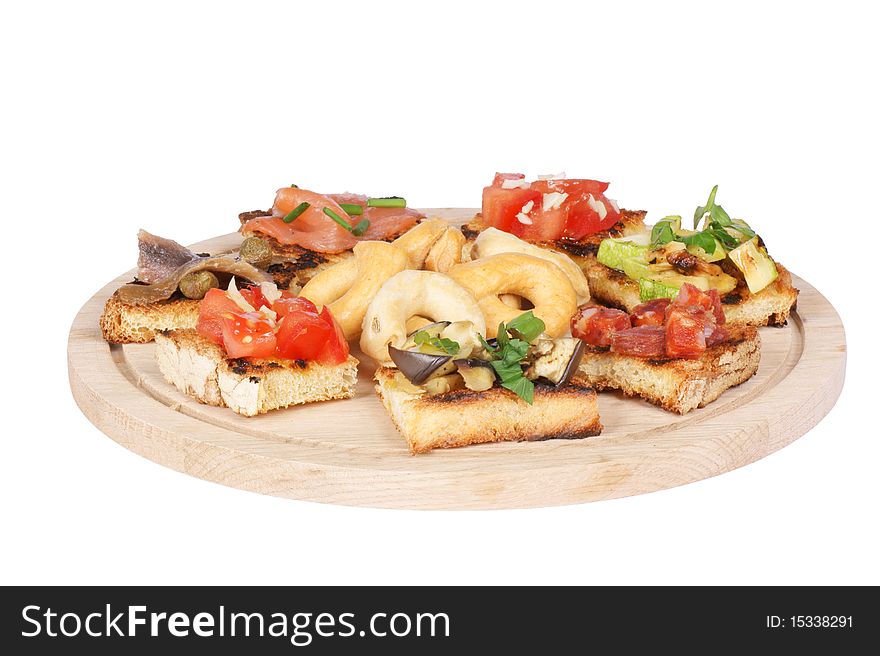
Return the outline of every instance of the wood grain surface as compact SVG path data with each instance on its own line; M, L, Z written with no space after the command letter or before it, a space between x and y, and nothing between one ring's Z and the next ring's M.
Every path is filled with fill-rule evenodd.
M119 285L132 279L133 271L120 276L94 295L75 317L68 341L69 382L76 402L89 420L119 444L160 464L199 478L263 494L344 505L424 509L473 509L514 508L570 504L645 493L693 482L743 466L780 449L808 431L831 409L839 395L845 376L846 346L843 324L831 304L809 284L794 276L794 285L801 290L797 310L785 328L761 328L762 358L757 376L706 407L678 417L645 402L610 392L599 393L599 408L605 428L601 436L579 440L489 444L412 456L377 399L371 381L373 369L369 359L355 351L362 363L356 398L305 405L249 419L225 409L200 405L164 381L155 362L153 344L113 346L102 340L97 322L105 301ZM220 253L235 249L242 238L236 233L195 244L194 251ZM458 224L474 215L471 209L434 209L425 211Z

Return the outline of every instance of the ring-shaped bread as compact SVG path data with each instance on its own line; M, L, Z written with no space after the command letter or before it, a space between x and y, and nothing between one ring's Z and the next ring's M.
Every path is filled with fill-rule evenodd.
M520 253L502 253L455 266L449 272L449 276L469 290L476 297L486 322L489 337L496 337L499 323L509 321L520 315L523 311L512 308L504 303L499 296L505 294L514 294L530 301L534 305L533 314L545 322L545 332L552 337L561 336L569 330L570 319L577 309L577 299L575 291L567 275L555 264L544 259Z
M404 270L391 277L381 288L368 307L363 323L360 344L362 351L384 366L394 366L388 354L388 346L403 347L407 337L406 322L415 316L424 317L433 321L471 321L480 334L485 334L486 325L479 306L471 292L445 274L431 271Z
M520 239L514 235L502 231L495 228L488 228L479 234L474 244L472 251L473 260L507 252L527 254L550 261L559 267L568 277L576 292L578 305L585 303L590 300L590 292L586 277L580 266L565 254L539 247Z
M404 252L387 242L375 241L362 241L353 247L354 256L317 274L303 288L300 295L319 305L327 305L342 329L347 340L352 340L359 335L368 306L384 283L407 266L407 257Z

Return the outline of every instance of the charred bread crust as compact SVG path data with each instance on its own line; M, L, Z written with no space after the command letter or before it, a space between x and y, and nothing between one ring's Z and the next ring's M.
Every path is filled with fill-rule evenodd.
M199 302L178 295L167 300L143 305L124 303L115 292L105 304L99 323L104 339L109 342L122 344L129 343L146 343L152 341L156 332L163 330L173 330L194 329L198 320Z
M722 297L722 304L727 322L732 325L771 326L784 326L797 300L798 290L792 286L791 274L786 268L777 262L778 275L775 281L756 294L750 293L744 281L740 280L736 289ZM593 300L599 303L631 312L634 307L641 303L638 283L621 272L594 261L585 271Z
M618 389L628 396L638 396L669 411L683 414L714 401L727 389L745 382L757 372L760 360L760 337L756 328L752 326L731 327L731 340L710 348L698 359L649 359L612 353L608 350L588 349L576 374L580 380L599 389Z
M534 402L531 406L503 388L494 387L486 391L456 390L434 396L416 395L395 387L393 382L396 369L380 368L375 375L377 393L397 429L403 436L413 454L424 453L436 448L447 448L500 441L537 441L553 439L577 439L598 435L602 430L595 391L584 383L574 383L558 389L542 384L536 384Z
M159 368L166 380L184 393L205 404L226 407L245 416L253 416L293 405L335 399L352 398L356 384L358 361L350 355L346 362L336 365L323 365L312 361L276 359L249 360L228 358L221 348L192 330L160 332L156 334L157 356Z

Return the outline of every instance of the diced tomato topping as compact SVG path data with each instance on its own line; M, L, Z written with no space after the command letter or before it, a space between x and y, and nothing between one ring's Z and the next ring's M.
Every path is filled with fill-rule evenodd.
M603 194L608 188L610 183L586 179L554 179L552 180L539 180L531 183L531 187L543 193L549 193L554 191L562 193L567 193L571 196L584 197L589 194L596 196Z
M629 316L624 311L593 305L588 305L581 308L573 317L571 323L572 336L582 339L588 344L601 347L610 346L613 332L629 329L631 325Z
M333 317L325 306L321 313L297 312L288 314L281 320L277 337L277 350L281 357L293 360L313 360L323 364L338 364L346 360L350 349Z
M525 180L523 174L497 173L491 186L483 189L482 217L485 224L510 233L530 241L551 241L563 238L577 239L611 227L620 220L620 211L603 195L609 183L585 179L538 180L530 183L525 187L503 188L506 180ZM562 202L544 210L543 203L544 195L552 193L566 194ZM516 217L521 212L526 215L525 223ZM522 211L531 201L532 205L526 213Z
M666 330L663 326L649 325L643 325L615 332L611 338L611 351L620 354L641 357L661 357L665 355Z
M241 312L239 306L228 296L224 290L214 288L209 290L199 305L199 316L196 327L197 333L217 344L223 344L223 319L232 317L233 315Z
M323 364L334 365L345 361L349 354L349 347L342 331L326 306L319 312L312 302L286 291L270 307L279 317L274 325L262 312L245 312L221 289L211 289L200 304L200 314L196 329L198 333L215 343L222 345L230 358L262 358L279 357L296 360L315 361ZM268 306L268 302L258 287L240 290L247 301L256 307Z
M706 324L706 312L699 308L670 305L667 312L666 321L666 355L673 358L697 358L706 350L706 339L704 331Z
M501 186L505 180L520 180L525 179L525 175L518 173L496 173L493 182L493 186Z
M245 299L255 310L259 310L263 306L269 307L270 305L266 298L264 296L259 286L249 286L240 290L240 292Z
M665 326L665 315L667 307L670 305L670 299L666 298L661 298L648 301L637 306L633 310L631 314L631 322L633 326Z
M275 301L272 305L272 309L278 314L279 318L284 317L290 314L300 312L317 315L318 313L317 309L313 302L303 297L297 297L288 291L284 291L281 298Z
M275 355L276 345L275 331L269 321L265 319L261 313L255 312L236 314L231 317L222 319L223 345L228 356L232 358L268 358Z

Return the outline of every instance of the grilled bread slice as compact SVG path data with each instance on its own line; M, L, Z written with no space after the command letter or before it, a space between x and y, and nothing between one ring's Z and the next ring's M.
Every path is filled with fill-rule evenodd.
M577 372L578 379L598 389L618 389L630 396L638 396L669 411L684 414L698 407L703 407L717 398L726 390L746 381L756 373L760 360L760 338L755 326L730 327L732 339L707 349L699 359L650 359L624 355L588 347Z
M195 329L199 313L199 301L180 296L164 301L147 304L130 304L123 301L115 293L107 301L99 321L103 337L107 341L113 343L146 343L152 341L157 331Z
M734 325L769 326L784 326L797 300L798 290L792 286L791 274L777 261L776 266L778 275L775 281L756 294L750 293L745 281L741 280L733 291L721 297L721 301L727 322ZM628 312L641 303L639 292L639 284L621 272L596 262L585 270L592 297L597 302L622 309Z
M456 447L489 442L584 438L597 435L602 431L595 390L583 384L570 384L559 389L536 383L533 405L529 405L511 392L497 386L479 393L468 389L456 390L432 396L411 393L395 379L399 371L391 368L380 368L375 375L377 393L395 425L407 442L413 454L424 453L436 448Z
M157 332L155 337L158 365L165 379L184 393L205 404L230 408L237 413L249 417L293 405L335 399L352 398L356 384L358 360L349 356L347 361L339 365L331 366L300 360L266 359L260 360L230 359L220 347L201 336L193 330Z

